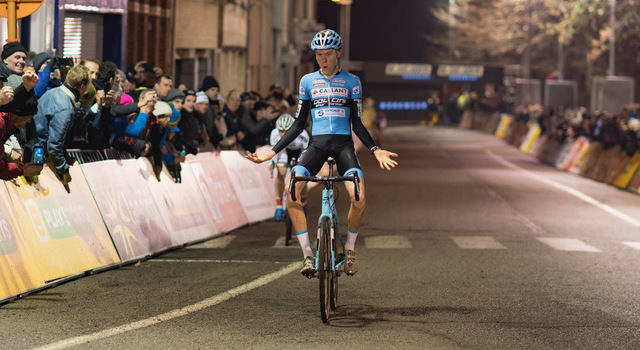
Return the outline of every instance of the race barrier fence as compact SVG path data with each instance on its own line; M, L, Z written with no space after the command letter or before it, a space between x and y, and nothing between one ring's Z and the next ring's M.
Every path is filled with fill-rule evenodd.
M496 126L483 129L508 143L517 147L524 153L528 153L535 156L542 162L563 170L586 177L640 194L640 150L630 155L619 145L605 147L602 142L589 140L585 137L571 138L561 141L546 133L541 133L540 127L536 122L526 124L515 122L513 116L497 113L484 116L488 123ZM466 124L461 128L467 128Z
M70 171L72 178L67 190L50 169L45 166L36 183L28 183L24 177L0 183L0 305L25 295L57 284L66 279L80 277L92 272L134 262L166 250L209 239L246 225L271 218L275 209L275 191L267 164L255 165L235 151L188 155L185 162L181 164L181 183L176 183L165 168L160 175L161 181L157 181L151 164L146 158L108 160L92 159L89 163L72 165Z

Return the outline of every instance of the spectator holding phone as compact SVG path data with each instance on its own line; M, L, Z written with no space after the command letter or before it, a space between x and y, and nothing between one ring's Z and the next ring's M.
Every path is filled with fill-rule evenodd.
M21 167L19 164L8 161L5 156L5 151L4 147L0 147L0 178L6 180L10 180L22 175L27 176L34 176L39 175L42 169L42 165L37 165L30 159L23 159L24 162ZM4 144L11 136L17 131L19 127L24 126L32 120L33 115L27 116L19 116L12 113L0 113L0 136Z

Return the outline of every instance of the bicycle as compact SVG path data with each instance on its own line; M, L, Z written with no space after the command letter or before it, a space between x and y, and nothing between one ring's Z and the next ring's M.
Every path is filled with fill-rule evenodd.
M356 172L348 176L333 176L333 168L335 161L332 157L327 160L329 166L329 176L296 176L292 170L289 186L289 192L293 201L296 201L295 188L295 182L302 181L322 182L324 186L322 194L322 212L318 221L317 247L315 263L315 267L319 279L320 305L321 316L323 323L328 322L330 310L335 310L337 304L338 286L338 278L343 272L342 268L345 261L345 245L339 230L338 214L335 206L334 189L334 183L341 181L352 181L355 186L355 199L359 201L360 191L359 184L360 180ZM339 252L337 248L336 236L340 240Z

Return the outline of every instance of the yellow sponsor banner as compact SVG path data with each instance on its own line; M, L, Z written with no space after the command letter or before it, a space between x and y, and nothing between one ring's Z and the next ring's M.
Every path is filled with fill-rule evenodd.
M25 247L33 254L43 278L47 281L118 263L120 260L80 168L76 165L71 167L70 174L73 180L69 184L69 193L47 166L40 175L38 183L30 185L20 181L18 186L7 182L7 187L13 203L23 234Z
M534 145L538 139L540 135L541 131L537 123L535 124L529 125L529 129L527 135L525 139L522 143L520 147L520 150L524 153L530 153Z
M632 178L636 173L640 164L640 152L636 152L633 156L629 161L624 169L620 175L616 179L613 183L614 186L621 188L627 188Z
M587 142L576 156L573 162L569 168L568 171L575 174L583 174L586 170L586 166L589 161L589 159L594 150L593 151L594 146L591 143Z
M11 200L4 181L0 185L0 300L16 295L44 284L45 280L41 275L39 271L38 266L30 251L25 245L23 233L18 224Z
M504 139L509 129L509 127L513 118L507 115L502 115L495 135L500 139Z

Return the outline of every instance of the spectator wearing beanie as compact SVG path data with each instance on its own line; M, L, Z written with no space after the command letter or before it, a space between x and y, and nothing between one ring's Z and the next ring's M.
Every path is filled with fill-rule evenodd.
M4 45L0 58L2 58L2 62L0 62L0 80L6 82L2 85L12 87L14 91L14 96L13 101L7 104L0 106L0 112L13 112L17 110L33 110L37 109L37 100L34 95L34 87L38 81L38 77L34 72L30 71L25 72L26 60L26 51L22 45L18 42L11 42Z
M171 105L173 109L177 110L179 112L181 111L185 100L185 95L181 90L177 89L171 89L168 94L166 98L166 101Z
M38 82L34 88L35 90L35 96L39 98L41 96L47 91L53 88L49 84L51 77L52 68L50 64L53 57L49 53L45 52L41 52L33 58L33 63L34 69L38 76Z
M188 153L193 154L197 154L199 149L199 141L198 143L200 123L194 116L195 110L196 93L192 90L186 90L185 92L184 102L180 113L181 117L178 123L179 133L179 137L182 141ZM205 130L204 125L201 129Z

